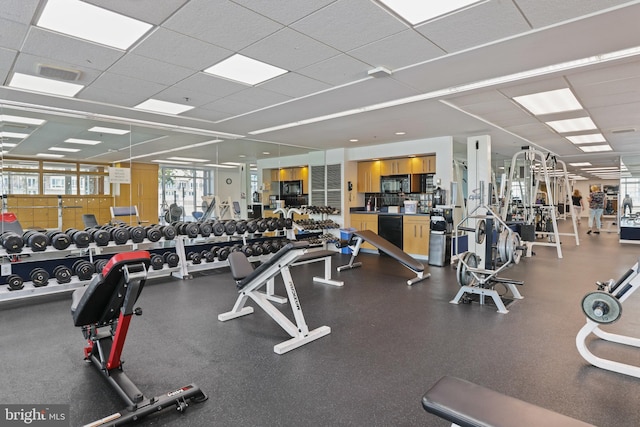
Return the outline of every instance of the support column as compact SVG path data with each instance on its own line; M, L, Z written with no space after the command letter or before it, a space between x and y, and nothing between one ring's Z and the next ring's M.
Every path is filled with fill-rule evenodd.
M468 189L467 211L470 215L473 211L473 216L486 214L486 209L482 208L476 209L481 205L489 205L488 194L488 189L491 182L491 139L489 135L481 135L467 138L467 163L468 171L467 175ZM483 264L485 261L485 244L475 244L475 235L470 233L468 243L469 251L473 252L482 258ZM484 200L480 200L480 182L484 182ZM477 221L472 218L469 222L469 227L475 227Z

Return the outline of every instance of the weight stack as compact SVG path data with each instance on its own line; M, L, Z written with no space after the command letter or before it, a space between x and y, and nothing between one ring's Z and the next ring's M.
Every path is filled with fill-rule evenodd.
M517 230L521 237L522 242L523 241L528 241L530 242L535 241L535 227L533 224L527 225L529 224L519 224L518 229L519 230Z

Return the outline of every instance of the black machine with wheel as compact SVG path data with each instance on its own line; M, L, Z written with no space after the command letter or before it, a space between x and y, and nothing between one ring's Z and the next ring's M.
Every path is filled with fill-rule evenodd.
M101 273L95 276L89 285L74 291L71 310L75 326L81 327L87 343L84 349L84 357L99 370L124 401L127 408L90 424L94 426L109 425L121 425L138 420L146 416L172 406L183 413L191 402L198 403L207 400L207 395L203 393L197 385L190 384L155 397L147 398L126 375L122 368L121 355L132 316L142 314L142 310L134 307L146 281L148 268L150 264L150 254L146 251L135 251L116 254L111 258Z

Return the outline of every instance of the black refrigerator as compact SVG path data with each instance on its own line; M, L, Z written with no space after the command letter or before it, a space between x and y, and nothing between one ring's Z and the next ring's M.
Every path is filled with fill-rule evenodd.
M380 214L378 217L378 234L382 237L401 249L403 249L403 217L400 215L396 215Z

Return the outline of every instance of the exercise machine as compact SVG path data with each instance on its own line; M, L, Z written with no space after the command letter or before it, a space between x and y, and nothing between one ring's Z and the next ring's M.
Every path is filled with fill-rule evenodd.
M142 315L142 310L134 306L144 286L150 261L150 254L146 251L122 252L113 256L98 275L85 287L78 289L73 293L71 310L75 326L81 327L84 337L87 341L84 351L84 357L100 371L126 404L126 409L115 413L93 423L89 426L120 425L135 421L169 407L174 406L180 412L184 412L191 401L197 403L207 400L207 395L203 393L197 385L189 384L158 396L147 398L126 375L123 370L121 357L132 315Z
M640 366L631 365L602 358L594 355L587 347L586 340L589 335L593 334L600 339L614 343L640 348L640 339L623 335L607 332L600 329L600 325L609 325L619 320L622 314L622 304L628 298L640 287L639 261L617 281L611 280L596 283L598 290L588 293L583 299L581 305L586 318L586 323L577 334L576 341L577 348L581 356L588 362L597 367L615 372L640 378Z
M422 397L422 405L426 411L451 422L453 427L593 427L589 424L495 391L459 378L444 376Z
M351 250L352 254L349 264L337 267L337 271L341 271L356 268L362 266L362 262L354 262L359 253L361 246L365 241L376 247L381 251L398 261L404 266L416 274L416 277L407 281L407 285L411 286L416 283L428 278L432 275L424 272L425 268L423 264L400 249L392 243L370 230L360 230L353 233L352 238L348 241L340 241L335 244L339 248L348 246Z
M303 241L287 243L268 260L261 264L255 270L243 252L234 252L230 254L228 259L232 275L238 287L239 296L232 310L217 317L221 321L226 321L253 313L253 307L245 306L246 302L250 298L281 326L292 338L274 346L274 353L282 354L329 334L332 330L327 326L322 326L310 331L304 317L301 306L290 271L290 266L307 253L308 243ZM259 290L281 274L285 286L295 322L293 322L271 303L268 295Z

